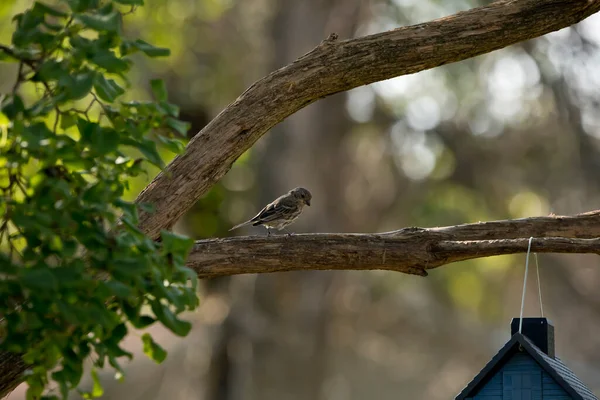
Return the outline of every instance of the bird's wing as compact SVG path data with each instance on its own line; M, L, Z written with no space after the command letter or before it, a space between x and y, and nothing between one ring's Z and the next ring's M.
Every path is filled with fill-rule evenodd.
M256 224L267 223L274 220L279 219L285 216L293 213L297 211L298 206L296 202L288 196L282 196L277 199L263 208L251 221Z
M287 215L297 212L298 208L298 203L293 198L288 195L283 195L265 206L256 216L249 220L235 226L230 229L230 231L251 224L255 226L285 217Z

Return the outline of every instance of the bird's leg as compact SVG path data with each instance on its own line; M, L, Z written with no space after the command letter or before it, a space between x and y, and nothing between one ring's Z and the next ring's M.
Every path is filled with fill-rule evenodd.
M272 234L271 233L269 228L265 228L267 229L267 235L268 237Z

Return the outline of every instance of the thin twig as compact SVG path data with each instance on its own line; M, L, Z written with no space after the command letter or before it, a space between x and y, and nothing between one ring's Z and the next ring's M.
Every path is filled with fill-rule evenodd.
M19 87L22 82L22 75L24 63L21 61L19 64L17 76L17 79L13 87L12 92L13 96L15 96L17 91Z
M22 192L26 199L28 196L27 191L26 189L19 180L18 177L14 181Z
M61 113L57 105L55 108L56 113L56 117L53 128L53 131L56 135L57 129L57 128L59 120Z

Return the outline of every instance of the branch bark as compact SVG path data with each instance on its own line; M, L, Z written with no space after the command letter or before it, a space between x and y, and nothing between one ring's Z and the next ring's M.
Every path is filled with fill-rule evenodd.
M426 23L401 28L352 40L336 41L333 35L307 54L255 83L225 109L191 140L184 153L173 160L166 169L155 178L138 197L137 202L154 204L155 212L140 214L140 229L153 238L157 237L161 229L168 229L215 183L229 170L233 162L271 128L300 109L324 97L360 86L466 59L569 26L600 10L600 0L500 0L488 5Z
M600 254L600 210L574 216L555 216L496 221L435 228L408 228L381 234L316 234L240 237L202 240L197 242L188 260L188 266L194 269L201 279L227 275L302 270L390 270L411 274L426 276L427 270L458 261L491 256L526 252L530 236L534 237L531 250L535 252L564 253L591 253Z

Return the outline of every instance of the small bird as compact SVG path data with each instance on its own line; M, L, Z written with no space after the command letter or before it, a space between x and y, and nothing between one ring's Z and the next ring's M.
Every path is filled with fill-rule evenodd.
M312 198L311 192L304 188L298 187L279 197L272 202L268 204L253 218L243 223L237 225L230 229L230 231L250 224L254 226L262 225L267 229L268 237L270 234L270 229L274 229L281 230L296 220L301 213L305 205L310 206L310 202Z

